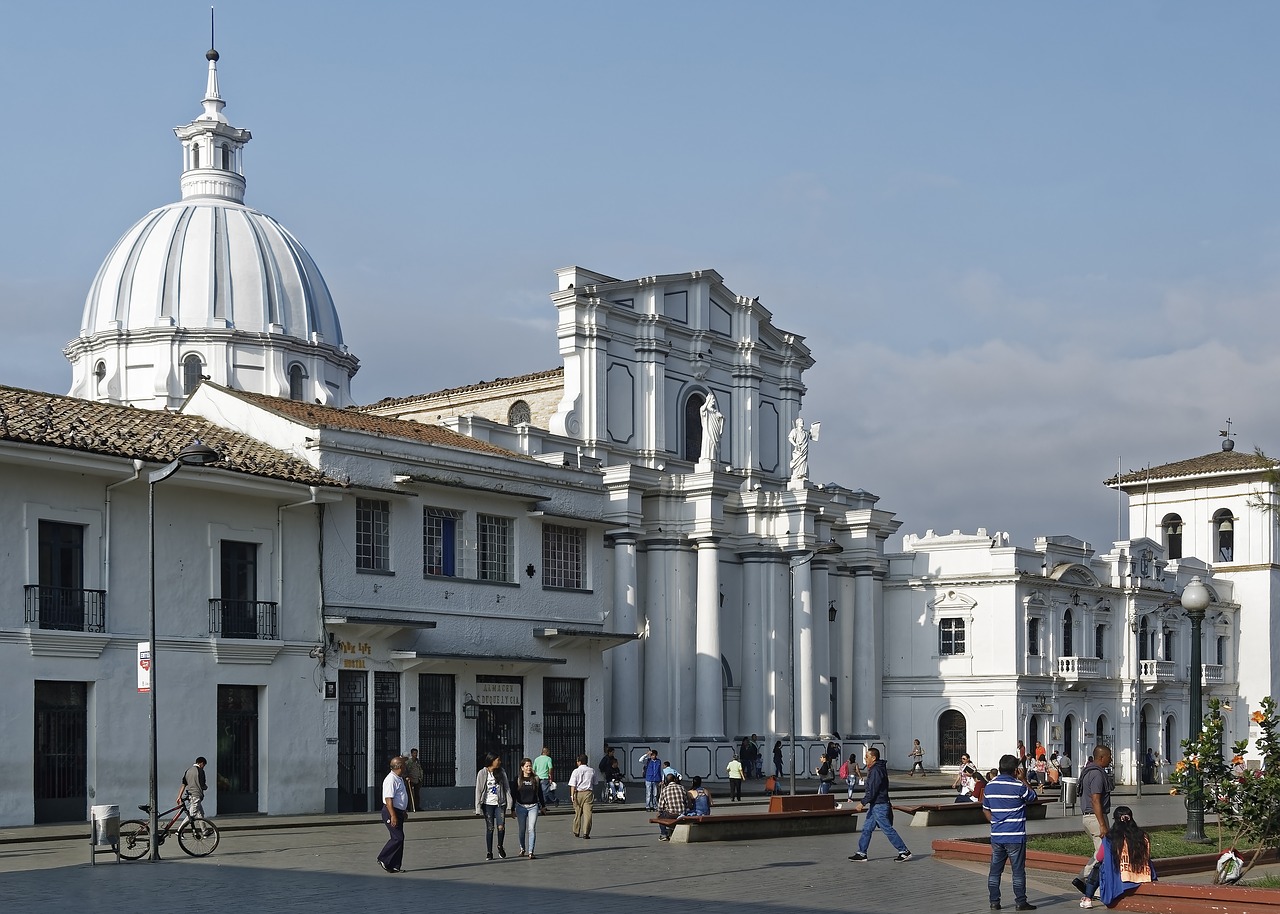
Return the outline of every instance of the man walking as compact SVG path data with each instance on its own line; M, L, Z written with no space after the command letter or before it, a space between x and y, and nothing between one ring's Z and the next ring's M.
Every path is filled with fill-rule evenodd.
M1106 746L1100 745L1095 747L1091 758L1082 769L1079 781L1079 796L1083 827L1092 839L1095 855L1100 847L1102 840L1108 833L1108 820L1111 809L1111 779L1106 770L1112 759L1111 750ZM1092 855L1073 884L1082 891L1082 897L1091 898L1091 894L1085 890L1085 884L1093 865Z
M879 750L869 746L865 751L864 758L866 778L864 798L857 811L865 813L864 824L858 844L858 851L848 859L857 862L866 861L872 834L876 828L880 828L893 847L899 852L895 858L899 863L912 859L911 853L893 826L887 767L881 760Z
M646 792L646 811L657 811L658 807L659 791L663 782L662 763L656 749L651 748L644 760L644 777Z
M1017 756L1006 754L999 760L999 774L986 785L982 802L984 816L991 825L991 861L988 879L989 902L991 910L1000 910L1000 883L1006 860L1011 864L1016 911L1036 910L1036 906L1028 902L1026 892L1026 810L1028 804L1036 801L1037 795L1019 767Z
M534 775L539 779L545 805L551 805L560 806L559 801L551 788L553 773L553 762L549 754L549 748L544 746L542 750L542 754L533 760Z
M205 815L202 804L203 797L207 789L207 782L204 770L207 763L206 757L201 756L196 758L194 763L184 773L178 794L177 803L185 807L187 816L191 818L204 817Z
M595 779L595 772L588 763L588 757L585 753L577 756L577 766L571 775L569 781L570 796L574 811L572 827L573 836L589 839L591 830L593 807L593 790Z
M399 755L390 760L390 771L384 779L381 793L383 800L383 806L381 812L382 819L389 832L389 838L377 858L381 868L388 873L401 873L404 844L404 824L407 818L407 811L409 804L408 792L404 777L405 760Z
M410 800L410 810L417 812L420 807L420 790L424 782L425 772L418 755L418 748L412 748L406 761L404 772Z

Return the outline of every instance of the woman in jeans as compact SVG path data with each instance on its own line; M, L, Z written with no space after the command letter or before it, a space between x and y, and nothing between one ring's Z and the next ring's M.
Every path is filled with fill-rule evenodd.
M477 772L475 799L475 814L484 816L486 827L486 860L493 860L494 833L497 832L497 853L500 858L505 858L506 854L503 846L505 834L505 819L511 812L512 798L507 776L501 767L501 758L490 754L485 756L484 766Z
M526 758L521 761L521 767L512 788L517 820L520 850L519 855L534 859L534 851L536 836L536 825L539 814L545 811L545 803L540 780L534 773L532 759Z

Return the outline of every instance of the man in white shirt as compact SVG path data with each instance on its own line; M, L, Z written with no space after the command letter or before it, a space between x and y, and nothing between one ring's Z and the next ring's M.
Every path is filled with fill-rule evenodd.
M595 771L588 763L588 755L582 754L577 757L577 766L571 775L569 781L570 794L574 812L572 828L574 837L589 839L592 821L593 803L593 788L595 781Z
M383 806L381 811L382 819L389 832L389 838L378 856L378 864L388 873L401 873L404 844L404 823L407 818L407 811L409 804L408 791L404 777L405 761L403 757L397 756L390 761L390 771L383 781L382 790Z

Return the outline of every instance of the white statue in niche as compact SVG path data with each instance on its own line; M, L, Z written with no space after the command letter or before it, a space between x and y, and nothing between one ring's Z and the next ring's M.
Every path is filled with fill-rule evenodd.
M719 446L724 427L724 415L718 408L714 392L709 392L699 409L702 427L702 436L699 460L713 462L718 459Z
M821 422L815 422L806 430L803 417L797 417L793 428L788 435L788 440L792 448L792 453L790 466L791 470L790 480L802 480L808 477L809 442L816 442L819 438Z

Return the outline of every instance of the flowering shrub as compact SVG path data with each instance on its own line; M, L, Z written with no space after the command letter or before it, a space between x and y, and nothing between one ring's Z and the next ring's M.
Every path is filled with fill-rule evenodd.
M1221 702L1210 698L1201 733L1182 743L1184 758L1175 767L1172 777L1174 784L1191 800L1197 797L1203 798L1205 811L1219 816L1219 850L1223 845L1223 831L1230 833L1230 846L1250 845L1255 848L1243 871L1248 872L1264 849L1280 847L1280 733L1280 716L1275 699L1266 696L1249 720L1262 731L1254 746L1263 763L1260 769L1248 770L1243 763L1248 747L1248 739L1235 742L1228 757L1223 754L1223 723Z

